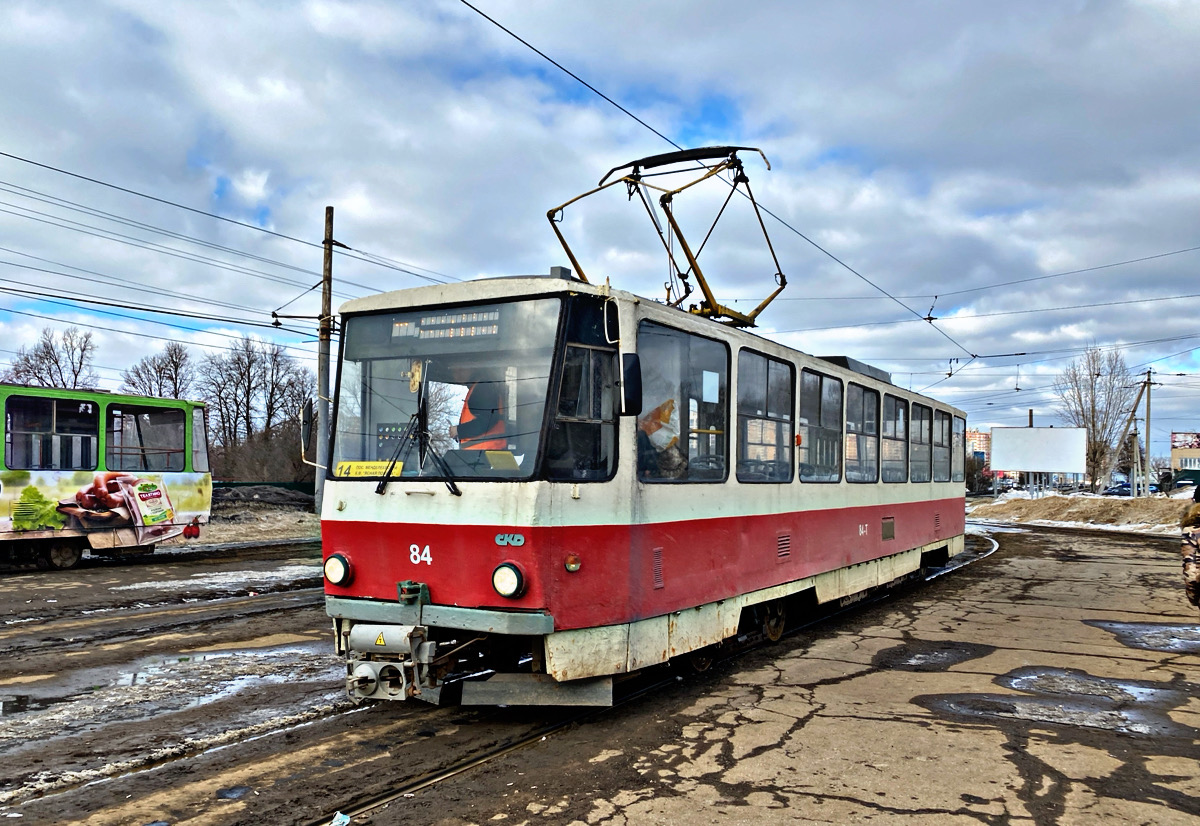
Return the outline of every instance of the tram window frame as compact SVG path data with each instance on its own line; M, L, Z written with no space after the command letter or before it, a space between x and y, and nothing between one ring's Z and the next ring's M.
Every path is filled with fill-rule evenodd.
M795 367L790 363L744 347L738 353L737 394L738 460L734 472L739 483L760 484L790 483L793 478L792 453L794 442Z
M556 361L558 378L554 385L555 399L546 433L543 439L542 475L550 481L588 482L607 481L615 475L618 463L618 426L619 410L617 364L618 351L608 340L603 301L577 296L569 302L561 361Z
M908 400L890 394L884 394L881 424L881 447L880 468L881 480L885 483L907 483L909 476L908 425Z
M105 409L105 466L110 470L137 473L176 473L185 471L187 458L186 444L187 414L182 408L151 405L110 402ZM128 444L131 438L135 444Z
M101 405L96 400L13 394L5 400L5 467L11 470L95 471L98 467ZM72 457L83 456L82 461L62 461L65 451ZM24 453L29 459L23 463L15 460ZM47 463L43 458L48 452L50 457Z
M726 343L643 318L638 324L637 345L642 367L643 411L636 421L636 474L640 482L651 484L724 483L728 477L730 348Z
M209 474L211 467L209 457L206 408L202 407L194 407L192 413L191 471Z
M843 410L844 388L841 379L806 368L801 371L800 394L800 408L797 424L797 455L800 481L808 483L837 483L842 479ZM827 459L832 452L832 463L828 461L813 463L803 461L814 453ZM824 473L817 473L817 469L823 469Z
M844 457L845 477L847 482L861 484L875 483L879 481L880 458L879 451L879 391L851 382L847 388L845 410L845 434Z
M933 482L947 482L951 480L951 414L941 410L934 410L933 442Z
M909 465L910 469L910 483L926 483L932 481L932 444L933 408L914 402L911 406L911 412Z
M951 455L951 481L958 482L965 482L966 421L963 417L953 416L953 425Z
M417 405L417 389L446 391L439 407L431 399L428 409L429 440L442 462L429 450L422 465L415 450L393 468L393 479L498 482L524 482L539 478L547 421L554 412L552 379L557 355L561 352L564 296L554 293L493 299L486 302L400 307L346 315L340 345L327 478L379 481ZM502 387L507 450L463 450L447 432L454 421L461 421L461 407L471 384L494 382ZM452 375L459 366L471 374L459 384ZM432 366L413 377L412 365L431 362Z

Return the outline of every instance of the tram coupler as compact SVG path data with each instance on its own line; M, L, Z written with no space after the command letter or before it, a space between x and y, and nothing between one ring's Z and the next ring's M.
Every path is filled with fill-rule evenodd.
M400 700L416 697L437 703L440 689L433 685L430 668L436 653L437 643L426 640L427 630L424 626L411 626L368 624L356 624L344 632L347 661L347 692L354 699L385 699Z

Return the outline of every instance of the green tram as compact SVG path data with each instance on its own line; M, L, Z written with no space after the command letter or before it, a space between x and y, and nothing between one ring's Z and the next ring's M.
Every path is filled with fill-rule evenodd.
M96 390L73 390L0 384L0 402L3 406L3 460L0 464L0 563L34 563L43 568L68 569L78 564L85 551L101 555L137 554L151 552L157 543L179 536L197 538L210 516L212 489L203 403L120 394Z

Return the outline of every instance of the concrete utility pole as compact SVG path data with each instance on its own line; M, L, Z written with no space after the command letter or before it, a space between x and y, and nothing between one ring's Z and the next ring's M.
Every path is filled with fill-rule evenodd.
M1145 494L1149 497L1152 472L1151 449L1151 370L1147 368L1145 384L1146 390L1145 397L1145 439L1146 443L1145 484L1144 488Z
M318 331L319 346L318 361L318 396L316 476L315 481L315 501L317 513L321 514L325 477L329 461L330 385L330 345L332 330L331 294L332 290L332 261L334 241L333 236L334 206L327 206L325 212L325 228L323 244L322 297Z

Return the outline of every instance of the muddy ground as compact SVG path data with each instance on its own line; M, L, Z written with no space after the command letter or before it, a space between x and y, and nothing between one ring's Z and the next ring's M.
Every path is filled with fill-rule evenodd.
M1182 596L1174 545L1160 539L1036 532L997 533L1001 550L977 563L874 604L860 604L774 646L739 655L698 676L681 670L649 696L574 722L569 728L351 821L356 824L877 823L1196 823L1200 813L1195 755L1200 752L1200 628ZM529 733L567 713L548 709L443 709L405 703L354 706L346 700L315 578L319 552L313 544L220 554L176 553L136 565L94 561L68 572L19 572L0 581L0 816L19 822L155 825L328 823L338 809Z
M313 496L268 486L249 486L242 488L215 488L211 518L198 540L188 540L178 537L162 545L168 547L193 543L226 543L288 538L318 538L320 534L320 520L313 508Z

